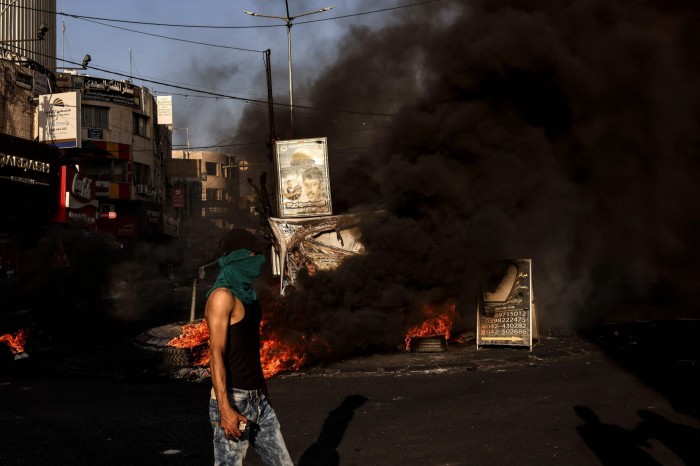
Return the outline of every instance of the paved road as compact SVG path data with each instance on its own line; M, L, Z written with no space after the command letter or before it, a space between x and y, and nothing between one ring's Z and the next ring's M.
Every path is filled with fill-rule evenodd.
M297 465L494 465L699 464L700 416L697 400L698 353L691 338L700 328L698 321L600 325L583 335L552 335L542 338L534 350L507 348L474 348L473 341L451 346L445 353L397 353L353 359L274 377L269 385L290 451ZM136 328L124 328L107 338L48 339L32 347L28 358L16 360L0 352L0 464L15 465L207 465L213 463L207 414L208 380L187 379L162 363L162 355L133 345ZM245 464L261 465L252 451Z

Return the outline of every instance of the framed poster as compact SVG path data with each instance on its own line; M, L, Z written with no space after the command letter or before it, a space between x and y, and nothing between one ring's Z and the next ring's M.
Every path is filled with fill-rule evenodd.
M276 141L274 149L275 164L277 172L278 194L278 210L281 218L310 217L332 215L332 210L328 164L327 138L320 138Z
M533 345L538 336L533 287L531 259L520 259L501 262L503 272L500 283L496 289L491 291L484 290L482 298L479 303L477 313L477 349L487 345L504 346L527 346L532 350Z

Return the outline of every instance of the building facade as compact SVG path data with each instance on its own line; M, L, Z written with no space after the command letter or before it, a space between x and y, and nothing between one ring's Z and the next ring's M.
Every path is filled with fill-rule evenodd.
M77 93L80 102L78 147L63 149L64 158L69 159L80 167L80 172L94 180L99 212L96 219L96 230L108 232L127 243L142 239L157 240L161 235L176 236L178 219L176 211L166 204L165 164L171 153L172 134L168 126L158 124L156 99L147 88L136 86L128 81L119 81L69 73L58 73L56 80L56 89L62 93Z
M0 211L0 261L11 263L18 278L35 271L40 265L30 256L44 238L55 238L59 228L111 235L124 248L141 241L166 242L179 235L180 212L166 202L165 162L171 155L172 127L158 124L156 100L147 88L136 86L131 83L69 73L55 73L24 57L2 48L0 70L4 79L0 79L0 195L3 201ZM57 143L45 137L47 117L40 112L52 113L61 100L58 95L74 95L76 103L75 123L78 130L73 144Z
M5 50L39 65L44 68L51 68L55 66L56 38L56 8L56 0L5 0L0 5L0 42Z
M208 220L212 225L225 231L234 227L237 217L236 212L241 208L240 201L240 191L239 170L236 164L236 157L232 154L223 152L205 151L174 150L172 154L171 170L168 178L174 189L181 189L192 207L189 209L188 216ZM174 167L183 167L191 166L189 177L183 172L178 173ZM192 175L198 175L197 179Z

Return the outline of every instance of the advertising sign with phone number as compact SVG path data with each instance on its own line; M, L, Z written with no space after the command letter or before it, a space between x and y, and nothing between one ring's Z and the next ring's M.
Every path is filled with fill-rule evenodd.
M477 348L488 345L497 346L527 346L532 350L533 343L537 338L537 329L532 278L531 259L521 259L509 261L502 261L502 267L503 275L499 285L495 290L484 292L477 313Z

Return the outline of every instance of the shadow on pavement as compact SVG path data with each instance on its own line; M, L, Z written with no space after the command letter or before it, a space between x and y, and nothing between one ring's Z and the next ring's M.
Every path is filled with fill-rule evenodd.
M594 326L584 332L584 336L602 349L608 358L665 398L676 413L700 419L700 405L697 400L700 389L700 353L697 336L700 331L700 321L691 319L647 322L606 323ZM632 430L601 422L594 411L584 406L575 406L574 411L586 423L577 428L578 433L604 465L623 464L652 465L660 464L646 453L642 447L649 448L649 442L656 439L686 464L700 464L700 450L696 447L700 441L700 429L672 421L659 414L646 409L636 410L641 422Z
M602 324L591 328L583 333L586 338L600 347L611 360L635 376L648 386L663 395L671 404L674 410L681 414L690 415L700 419L700 406L698 394L700 390L700 350L698 346L698 335L700 335L700 320L675 320L667 321L618 323Z
M584 421L583 425L577 427L577 431L588 447L595 453L602 464L611 466L615 465L630 464L638 466L651 465L661 465L639 447L643 445L650 446L635 430L630 431L615 425L603 423L592 409L579 405L574 407L575 413Z
M640 410L636 412L643 420L637 427L637 431L643 438L648 440L653 438L657 439L673 452L686 464L700 464L700 449L697 447L700 440L700 429L673 422L658 414L647 410Z
M324 422L323 428L315 443L310 446L302 455L299 462L299 466L337 466L341 463L337 449L341 442L346 429L353 417L355 410L362 406L369 399L361 395L352 395L345 398L339 407L338 407L331 412Z

